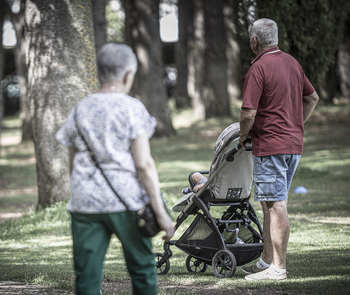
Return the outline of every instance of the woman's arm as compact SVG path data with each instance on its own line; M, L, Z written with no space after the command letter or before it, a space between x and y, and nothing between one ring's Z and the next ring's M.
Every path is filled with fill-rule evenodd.
M157 172L155 163L151 155L150 147L148 138L146 132L140 136L132 141L132 154L134 159L136 170L141 181L145 189L150 200L151 205L156 216L158 222L162 229L166 230L166 234L163 238L167 241L171 238L174 232L173 223L164 206L159 187L159 180Z

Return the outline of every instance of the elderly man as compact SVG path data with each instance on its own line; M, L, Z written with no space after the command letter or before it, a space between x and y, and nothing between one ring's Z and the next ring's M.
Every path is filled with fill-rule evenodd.
M243 78L243 100L240 117L240 141L242 145L249 135L252 139L254 159L254 190L255 200L261 202L264 216L263 228L264 232L264 248L262 256L258 262L254 265L242 267L242 271L248 274L245 278L249 280L282 280L287 279L286 264L286 253L290 230L287 209L287 199L291 181L300 159L303 147L304 124L313 111L319 98L315 90L306 77L299 63L291 56L281 51L278 47L278 30L277 25L273 20L265 19L260 19L254 22L250 30L250 46L256 56L249 70Z

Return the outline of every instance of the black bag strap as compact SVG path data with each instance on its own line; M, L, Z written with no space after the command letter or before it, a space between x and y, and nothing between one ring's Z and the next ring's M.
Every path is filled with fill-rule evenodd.
M82 139L85 144L93 163L94 163L97 168L98 168L105 179L107 183L114 193L129 212L131 212L131 211L123 199L118 195L116 191L111 184L109 180L97 161L95 156L93 152L90 148L81 130L80 130L77 118L77 109L78 107L76 105L74 112L74 118L78 132L78 133Z

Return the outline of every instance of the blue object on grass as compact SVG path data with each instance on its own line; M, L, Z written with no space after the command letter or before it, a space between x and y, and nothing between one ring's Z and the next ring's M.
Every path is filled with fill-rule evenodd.
M309 191L305 188L301 186L298 187L294 189L294 193L304 194L308 192Z

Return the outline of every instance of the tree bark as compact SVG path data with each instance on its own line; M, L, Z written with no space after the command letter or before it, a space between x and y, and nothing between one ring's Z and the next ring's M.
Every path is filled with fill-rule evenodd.
M162 60L162 51L161 42L159 34L159 0L128 0L123 2L125 13L125 42L132 47L138 59L138 70L133 88L131 94L141 100L152 116L156 118L158 124L155 135L158 136L168 136L174 133L169 109L167 103L167 96L165 86L162 81L164 66Z
M234 22L235 15L232 4L229 4L228 1L225 1L224 6L224 16L226 44L227 70L227 75L228 93L229 101L232 103L236 102L240 99L241 95L241 91L242 79L241 71L240 50L239 45L235 37L237 34L236 28Z
M204 17L203 4L202 0L193 0L194 4L193 13L193 32L189 41L189 86L189 92L192 98L191 102L193 111L193 115L196 120L200 120L205 119L205 111L206 111L203 98L203 92L204 78L203 74L204 70L204 53L205 49L204 30Z
M93 21L94 27L94 36L96 52L97 53L101 47L105 44L107 40L106 25L106 1L104 0L92 0Z
M179 29L179 39L176 45L176 65L178 76L177 74L176 97L176 106L178 109L183 108L189 106L190 101L187 89L188 77L188 64L187 60L188 52L188 31L190 30L189 21L191 21L190 13L193 13L193 1L178 0L178 7Z
M228 98L227 81L227 62L225 48L226 48L223 7L223 0L207 0L203 1L204 7L205 46L205 57L204 86L203 95L205 103L206 113L206 118L225 116L230 116L230 107Z
M25 53L26 49L26 40L24 37L24 32L25 28L24 26L25 8L26 0L22 0L20 10L18 14L13 14L9 7L9 13L14 27L16 32L17 41L14 54L15 60L16 73L20 76L20 85L21 89L20 98L20 110L22 122L22 140L33 140L33 134L31 121L30 106L30 102L27 96L27 82L26 55Z
M340 76L341 91L343 98L347 98L350 99L350 37L349 35L350 31L350 27L348 31L345 35L344 41L341 46L338 53L338 64ZM350 25L350 21L349 19L349 23Z
M6 4L4 0L0 0L0 28L1 26L0 34L0 38L1 42L0 47L0 83L3 79L4 60L3 55L4 57L2 43L3 33L3 29L2 31L4 19L5 16ZM4 112L4 98L2 89L0 89L0 138L1 140L2 128L2 124ZM1 143L0 145L0 153L1 151Z
M35 146L38 190L38 207L46 207L58 201L67 199L69 195L68 149L60 144L55 140L55 134L65 121L69 112L78 101L87 95L97 90L98 86L95 59L95 48L93 30L91 4L91 0L73 0L69 2L57 0L44 1L38 0L27 0L25 14L25 20L27 44L26 57L28 72L28 84L27 93L31 102L32 112L33 135Z

